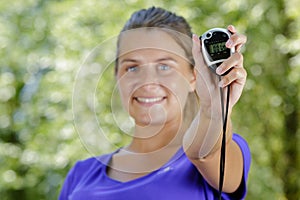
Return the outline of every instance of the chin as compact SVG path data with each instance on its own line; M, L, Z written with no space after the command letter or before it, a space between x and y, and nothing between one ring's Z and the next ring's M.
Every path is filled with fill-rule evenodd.
M162 117L156 118L151 118L148 116L146 117L142 117L138 118L138 121L135 117L135 122L137 126L145 127L146 126L161 126L165 125L166 121L166 118Z

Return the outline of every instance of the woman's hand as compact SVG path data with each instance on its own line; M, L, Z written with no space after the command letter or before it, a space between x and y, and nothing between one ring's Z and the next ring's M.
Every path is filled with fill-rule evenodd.
M196 35L193 36L193 55L195 62L195 66L197 81L196 91L200 99L200 107L204 107L214 109L214 105L217 105L219 107L220 96L219 87L224 88L227 86L231 87L230 99L230 103L229 108L231 109L236 104L240 97L246 81L247 73L243 65L243 56L240 52L241 47L246 43L247 39L245 35L238 34L234 26L230 25L228 29L232 34L229 40L227 41L226 46L228 48L235 47L235 53L233 54L218 67L216 72L220 75L228 71L230 72L223 76L221 81L219 82L218 78L208 67L204 61L201 48L201 43L198 36Z
M230 25L228 29L232 34L226 45L229 48L235 48L235 52L217 68L217 73L220 75L225 73L227 74L221 77L221 82L218 76L208 67L203 58L201 50L201 44L198 35L193 35L193 47L192 51L195 62L196 86L196 91L200 100L200 106L199 111L186 134L184 140L185 149L189 149L188 153L189 157L197 158L198 157L202 158L212 154L221 147L221 141L220 136L223 130L222 107L220 102L221 98L220 88L226 90L227 85L231 89L230 91L228 117L226 136L227 134L227 142L229 142L232 134L230 115L233 107L239 99L245 84L247 73L243 66L243 57L240 51L242 45L246 43L246 36L237 33L234 27ZM222 99L226 100L228 99L224 98Z
M200 99L200 110L191 124L184 137L183 142L183 146L186 154L191 161L210 185L216 189L219 189L219 172L220 160L221 136L223 124L220 101L220 87L225 89L226 85L230 87L230 92L229 113L240 97L246 81L247 73L243 66L243 57L240 51L241 47L246 43L246 36L237 33L233 26L228 26L228 30L233 33L231 37L225 45L229 48L234 47L236 52L221 64L216 70L219 75L229 72L222 77L220 82L218 76L210 70L204 61L201 50L201 44L197 35L193 35L193 56L195 61L196 79L196 91ZM224 178L223 192L231 193L235 191L240 184L243 173L243 156L239 147L231 137L232 133L230 119L230 117L227 124L226 139L226 156Z

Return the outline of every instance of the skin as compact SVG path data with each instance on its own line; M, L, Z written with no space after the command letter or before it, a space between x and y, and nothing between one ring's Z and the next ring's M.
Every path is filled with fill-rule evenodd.
M121 181L129 181L145 175L157 169L166 163L178 150L182 145L187 156L205 178L213 187L218 188L220 139L220 134L222 130L222 123L219 98L211 98L219 95L219 86L224 87L230 85L231 89L229 117L233 107L240 97L246 80L246 72L243 66L243 58L239 51L241 47L246 41L246 37L237 33L233 26L228 26L229 30L234 33L226 47L235 47L237 52L222 64L219 68L221 74L233 67L231 71L219 82L204 63L199 42L198 36L194 35L193 40L193 55L195 62L195 68L191 69L189 62L185 59L185 53L181 46L177 44L171 36L160 30L134 30L122 35L120 42L118 69L116 76L123 106L135 120L134 136L131 143L113 156L107 172L111 178ZM227 143L225 177L223 191L229 193L235 191L240 184L243 171L243 160L241 152L238 146L231 138L231 123L228 119ZM195 91L200 97L200 109L187 131L182 122L183 109L189 93ZM216 135L214 142L204 142L206 135Z

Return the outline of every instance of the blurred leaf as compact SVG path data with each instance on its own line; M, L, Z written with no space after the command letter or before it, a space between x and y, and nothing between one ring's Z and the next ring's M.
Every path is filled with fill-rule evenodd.
M99 0L84 1L72 0L62 1L26 0L22 1L13 0L0 2L0 165L0 199L56 199L67 172L75 161L106 152L125 145L131 137L121 132L128 129L130 121L122 124L123 114L119 120L112 113L112 103L120 107L114 87L115 83L113 72L113 59L115 51L115 39L125 22L135 10L155 5L166 8L186 17L192 26L195 33L200 34L212 26L225 27L230 24L235 25L240 32L247 35L249 43L243 48L245 64L248 74L248 80L242 97L233 114L234 130L246 138L251 149L253 160L249 180L249 189L247 199L297 199L300 195L299 169L300 149L299 144L300 130L299 126L300 78L300 4L298 0L254 1L241 0L215 1L181 1L139 0L109 1ZM102 128L103 140L96 140L98 132L88 132L98 128L90 125L94 121ZM81 115L74 120L74 97L78 97L81 103L76 105ZM82 120L82 129L86 128L86 134L82 135L76 128L76 120ZM86 79L80 79L80 71L84 66L87 73ZM74 96L74 86L81 86L81 90L76 91ZM99 79L99 72L103 73Z

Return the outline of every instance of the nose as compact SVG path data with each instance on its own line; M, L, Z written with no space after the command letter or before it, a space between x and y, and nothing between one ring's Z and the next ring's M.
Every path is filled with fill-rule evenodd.
M153 90L157 89L157 87L160 83L159 79L159 75L157 74L157 70L155 68L154 64L148 64L148 65L141 67L143 68L142 71L139 83L140 83L140 86L147 90L153 91Z
M158 83L159 81L159 77L156 70L155 71L155 67L154 64L149 64L142 67L141 80L141 82L148 84L153 83Z

